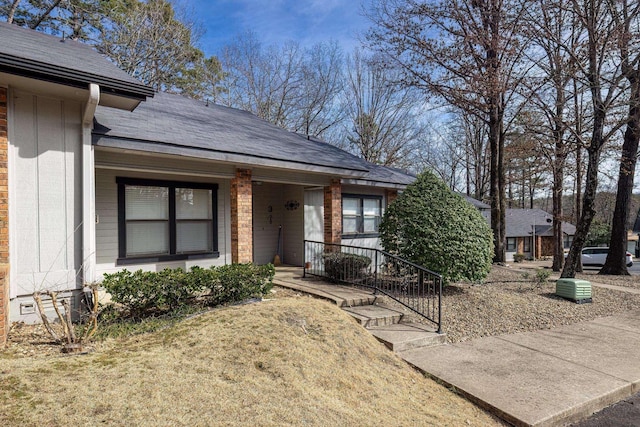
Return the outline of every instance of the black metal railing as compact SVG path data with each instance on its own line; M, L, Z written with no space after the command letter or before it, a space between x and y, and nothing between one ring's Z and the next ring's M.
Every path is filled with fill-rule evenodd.
M337 283L343 283L370 288L391 298L436 325L438 334L442 332L441 309L442 285L442 276L423 267L378 249L304 240L304 278L308 275L321 277Z

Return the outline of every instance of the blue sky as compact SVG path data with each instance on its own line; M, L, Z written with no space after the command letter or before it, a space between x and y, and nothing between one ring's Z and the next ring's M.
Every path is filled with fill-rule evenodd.
M247 30L254 31L265 45L277 44L294 39L306 47L322 41L337 40L343 49L348 52L359 45L358 35L368 28L368 21L361 14L361 0L182 0L182 4L193 13L193 17L206 31L200 41L200 48L208 55L218 54L223 46L232 41L235 36Z

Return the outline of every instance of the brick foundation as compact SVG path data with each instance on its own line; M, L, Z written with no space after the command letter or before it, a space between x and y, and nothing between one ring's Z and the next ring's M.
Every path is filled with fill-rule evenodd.
M245 263L253 261L253 245L252 206L252 174L251 170L245 169L237 169L235 178L231 179L231 241L232 263Z
M0 87L0 346L5 346L9 328L9 248L8 215L8 143L7 100L7 89Z
M324 242L340 244L341 242L342 226L342 204L341 183L339 179L332 179L330 186L324 188Z

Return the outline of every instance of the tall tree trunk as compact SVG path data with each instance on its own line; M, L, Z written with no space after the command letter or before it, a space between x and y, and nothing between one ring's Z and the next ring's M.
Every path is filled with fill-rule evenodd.
M631 80L631 90L628 122L625 132L620 165L616 199L613 218L609 250L605 263L599 274L608 275L629 275L626 264L627 240L627 231L626 227L629 217L629 212L634 180L638 149L640 138L640 85L636 76Z
M497 263L504 263L506 260L505 235L505 226L504 221L505 215L505 196L504 170L502 160L503 150L501 146L503 142L501 135L501 120L500 109L498 105L498 99L493 99L489 120L489 134L490 156L491 167L490 168L490 177L491 185L490 189L491 203L491 223L494 239L494 257L493 261Z
M558 272L562 269L564 258L563 231L562 232L564 167L566 160L566 153L564 137L564 125L563 120L564 116L565 94L563 84L558 80L556 80L556 108L554 122L554 126L555 152L553 170L552 202L553 230L554 246L553 255L552 270Z
M581 253L585 243L592 222L596 212L594 207L598 181L598 168L600 160L601 151L605 141L603 136L606 111L603 104L599 98L594 101L595 107L592 138L591 143L587 151L588 155L587 171L584 195L581 211L581 216L578 222L576 231L573 242L561 274L561 278L574 278L576 273L581 271ZM598 93L593 96L597 97Z
M583 172L582 146L579 142L576 147L576 182L575 184L576 188L574 205L575 221L576 225L579 221L581 216L582 202Z

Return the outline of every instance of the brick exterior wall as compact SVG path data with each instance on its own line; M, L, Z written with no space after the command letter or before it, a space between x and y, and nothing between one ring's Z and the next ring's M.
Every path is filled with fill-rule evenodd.
M253 261L253 244L252 205L252 172L248 169L237 169L235 177L231 181L231 241L232 263L245 263Z
M394 189L386 189L385 192L386 202L386 206L388 206L397 199L398 195L398 191Z
M341 183L339 179L332 179L330 186L324 187L324 242L340 244L341 242L342 228L342 204Z
M0 346L5 346L9 328L9 244L8 221L8 152L7 89L0 87Z
M537 236L536 238L538 241L538 245L536 249L536 257L553 257L554 241L552 236Z

